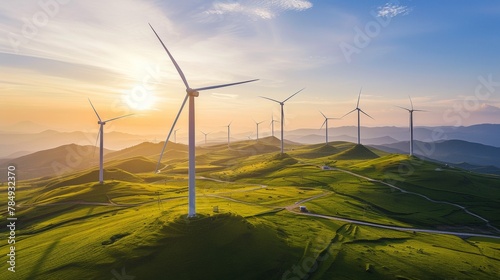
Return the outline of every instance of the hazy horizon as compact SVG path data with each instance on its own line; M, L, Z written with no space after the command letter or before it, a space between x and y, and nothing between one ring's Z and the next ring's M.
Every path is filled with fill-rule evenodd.
M497 94L500 79L498 51L500 42L489 30L500 23L500 4L488 2L460 3L445 1L428 3L373 1L368 4L349 1L324 2L300 0L288 1L209 1L205 2L143 1L126 0L117 5L113 2L85 1L57 1L48 6L34 1L1 3L0 8L0 23L4 36L0 36L0 54L4 76L0 82L0 95L7 106L1 111L0 126L5 127L21 121L33 121L57 130L69 131L74 130L93 131L97 129L96 118L87 100L91 99L99 113L105 119L131 113L136 115L106 125L106 131L121 131L131 133L167 133L185 95L182 82L165 52L148 25L153 25L183 70L191 86L197 87L257 78L257 82L200 93L196 101L197 129L221 128L232 120L236 124L235 131L252 131L255 126L252 120L269 122L272 115L279 120L279 105L259 97L264 95L281 101L302 88L306 89L287 102L285 109L285 130L320 127L323 120L319 110L329 117L340 117L355 108L358 92L363 88L359 107L375 119L361 115L361 125L365 127L390 126L404 127L408 125L408 113L396 106L410 108L408 96L412 97L414 107L428 112L415 112L414 126L446 126L500 123L500 99ZM332 127L356 125L356 113L331 122ZM178 128L187 129L187 109L178 121Z

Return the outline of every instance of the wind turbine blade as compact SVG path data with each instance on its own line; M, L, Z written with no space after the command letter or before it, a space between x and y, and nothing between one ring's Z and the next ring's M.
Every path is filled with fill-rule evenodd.
M413 105L410 95L409 98L411 106L411 110L413 110Z
M358 99L356 108L359 108L360 97L362 89L362 86L358 95Z
M241 84L252 82L259 80L260 79L252 79L254 80L249 80L240 82L225 84L213 86L204 87L195 89L193 90L197 91L201 91L206 90L219 88L231 86Z
M411 110L407 108L399 106L396 105L396 107L406 110L410 112Z
M166 146L173 131L181 113L188 99L189 95L190 94L186 94L186 96L175 119L174 120L174 121L168 135L166 139L159 158L156 168L155 173L157 173L158 172L162 157L165 150Z
M154 29L151 25L152 24L148 23L151 28L167 53L171 60L178 72L186 87L186 89L190 88L185 76L182 71L181 69L171 54Z
M322 114L320 115L323 115L324 118L327 119L326 115L325 115L320 111L318 111Z
M94 146L93 155L92 159L94 159L95 155L95 152L98 140L99 140L100 133L100 129L99 128L98 133L96 139L95 145Z
M281 104L281 102L274 99L268 98L269 97L260 96L259 97L273 101Z
M128 114L126 115L122 115L124 116L117 117L110 119L109 119L103 122L108 122L118 119L133 115L135 114Z
M340 118L342 118L357 110L357 109L358 108L354 109L351 111L347 113L343 116Z
M325 118L325 120L321 126L320 129L322 129L325 124L327 120Z
M426 110L413 110L414 112L418 111L419 112L430 112Z
M302 89L298 91L283 101L284 104L287 100L289 100L290 99L297 94L305 89L306 88L302 88Z
M101 120L101 119L95 108L90 100L91 99L88 99L90 104L92 107L95 113L99 120L100 122Z
M375 119L369 115L363 111L364 110L359 109L361 112L372 119Z

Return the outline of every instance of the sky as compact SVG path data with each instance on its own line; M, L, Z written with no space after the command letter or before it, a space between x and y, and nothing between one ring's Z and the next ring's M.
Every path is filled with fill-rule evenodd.
M97 131L96 117L87 99L91 100L103 120L129 114L135 115L108 123L105 129L138 134L167 134L185 96L185 87L175 68L148 24L153 26L176 60L193 88L256 79L260 81L236 86L204 91L195 99L197 130L224 131L227 124L232 121L232 131L238 132L255 130L254 120L267 122L261 130L267 130L272 116L279 120L279 105L259 96L283 100L301 89L306 88L285 103L285 130L304 128L320 128L323 121L320 111L329 117L339 118L356 107L358 95L361 90L360 108L374 119L362 115L361 126L408 126L408 113L397 106L410 108L409 95L415 108L427 112L415 112L414 126L453 126L500 122L500 39L498 32L500 25L500 1L357 1L255 0L233 1L114 0L110 1L86 0L24 0L0 2L0 129L13 129L18 122L32 122L61 131ZM356 115L354 113L329 123L332 127L356 125ZM181 131L187 132L187 107L176 124Z

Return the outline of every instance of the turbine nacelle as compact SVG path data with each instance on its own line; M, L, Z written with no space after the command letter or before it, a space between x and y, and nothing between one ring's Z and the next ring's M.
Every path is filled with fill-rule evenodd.
M189 96L197 97L199 96L199 92L195 89L187 88L186 91Z

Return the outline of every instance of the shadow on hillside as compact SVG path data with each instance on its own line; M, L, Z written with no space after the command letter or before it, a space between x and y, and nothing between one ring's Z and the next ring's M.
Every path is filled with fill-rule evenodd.
M34 266L33 269L27 279L35 279L38 277L36 277L41 271L41 269L50 257L50 256L60 241L61 240L56 240L51 244L50 244L40 257L39 259Z

